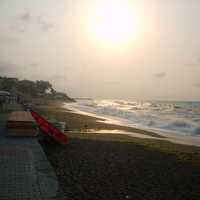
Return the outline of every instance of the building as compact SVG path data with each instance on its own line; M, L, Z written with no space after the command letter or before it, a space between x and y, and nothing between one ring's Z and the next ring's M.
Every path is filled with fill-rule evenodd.
M10 104L19 103L20 102L20 98L16 95L12 95L10 92L6 91L0 91L0 103L3 104Z

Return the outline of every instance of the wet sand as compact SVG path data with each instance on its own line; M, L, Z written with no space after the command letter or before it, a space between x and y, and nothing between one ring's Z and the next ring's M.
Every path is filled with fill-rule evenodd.
M95 117L72 112L69 110L63 108L63 104L64 103L56 101L58 102L50 102L49 106L38 107L37 110L47 118L55 118L61 121L65 121L67 125L69 130L74 131L81 131L83 132L89 130L87 129L104 130L118 130L122 131L129 132L137 133L154 137L163 138L165 136L161 136L153 132L139 129L138 128L128 127L120 125L105 123L101 122L104 119Z

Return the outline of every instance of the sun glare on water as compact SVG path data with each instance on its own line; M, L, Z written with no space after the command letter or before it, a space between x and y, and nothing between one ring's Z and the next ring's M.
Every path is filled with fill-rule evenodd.
M114 46L123 44L131 42L135 37L136 36L137 28L137 22L136 15L133 8L133 5L131 5L130 1L119 1L115 0L111 1L107 0L109 1L102 1L99 6L98 4L93 11L93 12L89 18L89 27L90 37L99 43L103 43L107 45L114 45Z

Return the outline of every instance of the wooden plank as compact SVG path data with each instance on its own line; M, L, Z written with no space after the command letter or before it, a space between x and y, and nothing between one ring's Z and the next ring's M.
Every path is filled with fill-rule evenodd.
M19 122L34 122L34 118L32 116L30 112L20 111L16 111L18 112L12 112L8 118L9 123L10 122L12 121Z
M13 136L36 136L38 133L37 129L37 125L36 125L35 121L30 112L20 111L16 111L18 112L12 112L8 118L7 123L7 125L8 135Z

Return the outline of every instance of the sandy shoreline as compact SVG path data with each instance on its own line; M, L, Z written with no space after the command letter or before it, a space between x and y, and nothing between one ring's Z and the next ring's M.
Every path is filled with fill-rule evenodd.
M144 128L136 128L136 127L125 124L118 119L115 119L103 116L99 116L95 114L86 112L85 111L81 111L71 105L71 103L61 103L59 106L68 112L81 115L83 116L92 117L96 120L96 122L104 123L109 125L111 126L106 126L104 127L109 127L109 129L102 129L104 128L96 129L88 129L88 132L95 133L121 134L126 135L133 137L146 139L150 139L168 141L177 144L189 145L196 146L200 147L200 137L196 136L183 135L175 133L171 133L166 131L164 132L160 130L148 130Z
M55 118L61 121L67 122L68 127L71 132L66 131L69 141L66 146L62 146L52 143L41 143L42 146L57 175L58 179L67 199L104 200L117 199L126 199L149 200L155 199L164 200L179 200L177 199L185 200L189 199L200 200L200 148L187 145L179 145L171 143L167 141L137 138L122 134L90 133L85 130L89 129L102 130L111 130L115 129L124 131L128 128L99 122L93 117L73 113L63 110L60 103L53 103L48 106L37 108L40 113L47 118ZM144 132L140 129L140 133L148 135L148 132ZM131 129L132 132L138 129Z
M75 138L74 137L90 139L96 138L99 139L109 138L110 140L114 140L118 137L122 139L122 141L128 142L132 142L142 144L142 145L152 147L158 150L178 155L178 157L184 157L184 160L187 156L186 155L182 156L182 153L188 155L188 160L192 160L196 163L200 163L200 146L188 145L187 140L184 144L184 140L175 142L176 138L172 138L171 142L169 137L168 138L153 132L140 129L112 124L102 123L98 118L81 114L75 113L63 108L64 102L60 101L50 101L47 106L37 107L38 112L48 119L54 118L60 121L66 122L68 131L64 132L71 137Z
M98 131L101 130L116 130L128 132L131 132L145 135L158 138L164 138L164 136L159 135L151 131L144 130L132 127L125 126L112 123L106 123L106 119L101 118L93 115L88 115L81 113L75 112L72 110L68 109L64 107L64 103L56 101L56 102L53 101L49 103L49 106L43 107L41 107L40 112L43 112L44 116L48 111L48 118L53 118L53 114L54 116L56 110L58 115L58 113L60 114L56 117L61 120L64 119L66 122L70 130L75 131L85 131L89 129L93 129Z

